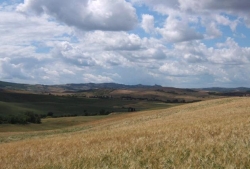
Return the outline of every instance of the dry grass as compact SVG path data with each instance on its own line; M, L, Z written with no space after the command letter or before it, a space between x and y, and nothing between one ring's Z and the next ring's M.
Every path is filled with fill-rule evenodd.
M210 95L209 96L208 92L202 91L186 91L181 89L167 88L166 88L162 90L150 89L146 89L140 88L142 89L135 89L127 90L123 89L115 90L111 92L108 94L106 95L111 95L114 97L121 97L125 96L126 97L139 98L158 99L164 101L176 99L185 100L186 102L190 102L200 100L205 101L203 100L208 100L222 98L222 96Z
M250 98L231 98L227 99L215 100L186 105L163 110L151 111L115 116L92 123L93 127L86 130L56 135L49 137L35 138L14 142L0 144L0 168L8 169L9 168L71 168L159 168L250 168Z
M51 130L62 129L75 126L81 124L89 124L89 122L95 121L99 119L106 118L109 116L77 116L75 117L68 117L52 118L48 118L42 119L42 123L40 124L28 124L24 125L10 124L1 124L0 127L0 138L5 133L9 133L11 136L14 132L18 133L25 132L35 132L40 131ZM1 143L1 138L0 141Z

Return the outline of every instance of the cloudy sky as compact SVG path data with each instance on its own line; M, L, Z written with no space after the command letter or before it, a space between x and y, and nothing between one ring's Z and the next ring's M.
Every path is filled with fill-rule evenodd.
M93 83L111 82L127 84L143 84L152 85L157 84L165 86L182 87L237 87L244 86L250 88L250 0L244 0L110 0L0 0L0 80L12 82L36 84L51 84L82 83L95 82Z

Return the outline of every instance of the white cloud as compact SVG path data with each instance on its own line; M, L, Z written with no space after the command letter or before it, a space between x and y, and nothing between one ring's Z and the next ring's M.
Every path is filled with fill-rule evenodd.
M129 1L121 0L115 1L107 0L85 1L75 0L71 1L27 0L22 4L18 6L18 11L24 11L26 16L16 11L16 5L0 4L0 32L1 36L0 47L0 76L1 80L30 83L60 84L65 83L104 82L113 82L131 84L141 83L146 84L157 84L180 87L209 86L247 86L250 82L248 75L250 70L250 48L248 44L249 33L241 31L243 29L248 30L245 24L249 11L229 0L228 8L219 1L219 7L212 6L216 1L174 0L167 1L157 0L135 0ZM137 11L142 17L141 24L134 28L137 24L136 9L140 3L144 4ZM147 10L142 10L145 5L149 6ZM102 23L108 23L105 28ZM238 36L244 34L245 38ZM234 39L227 36L236 37Z
M250 62L250 47L241 47L231 38L227 38L226 42L217 44L217 46L220 48L216 49L213 49L210 56L208 58L211 62L221 64L227 64L240 65L249 64Z
M205 66L201 65L194 65L182 63L181 65L179 62L169 62L171 63L166 63L159 68L159 71L169 76L192 76L197 75L204 74L209 72L207 68Z
M173 0L167 1L155 0L157 1L149 0L131 0L135 5L142 4L147 5L150 9L168 17L168 20L165 25L165 29L163 28L159 29L161 34L168 39L174 39L171 42L191 40L196 39L202 38L197 31L197 27L191 29L189 25L195 23L199 28L202 26L206 29L207 35L203 37L210 38L216 38L222 36L223 34L219 28L221 25L230 27L231 31L235 32L237 26L241 23L240 20L242 20L245 22L246 26L250 27L250 23L249 19L250 15L249 8L250 6L248 0L239 1L233 0L221 1L211 0L207 1L203 0L202 1L192 0ZM169 21L169 25L173 25L178 24L182 29L182 26L184 30L182 30L176 26L174 27L168 28L167 23ZM189 38L184 36L186 36L190 34Z
M136 26L137 22L137 18L134 7L130 3L123 0L115 0L117 1L109 0L56 0L25 0L23 4L19 5L17 9L18 11L28 13L33 12L39 15L45 13L54 17L58 20L70 26L74 26L80 29L85 30L106 30L110 31L131 30Z
M202 7L206 9L220 10L224 10L241 11L248 11L250 6L250 2L247 0L243 0L239 1L235 0L224 0L218 1L214 0L210 0L208 1L199 1Z
M143 14L142 17L142 23L141 25L144 30L146 33L150 33L154 32L155 28L154 23L154 16L146 14Z
M149 6L152 10L154 10L163 14L168 14L172 12L176 9L178 9L179 5L179 4L178 0L164 0L166 1L160 0L131 0L131 2L137 5L137 4L142 5L140 4L145 4Z
M209 22L209 24L206 24L206 29L208 37L209 38L214 38L222 36L222 33L218 27L218 25L214 22Z
M228 26L229 26L232 31L235 31L237 26L239 22L238 20L231 21L229 18L229 17L221 15L216 15L214 16L217 23L221 25Z
M48 21L48 17L45 16L41 17L28 17L28 18L18 13L11 11L13 12L0 11L1 19L0 18L0 23L1 39L0 44L9 44L13 45L13 43L20 45L30 45L30 42L39 41L52 40L56 37L59 37L66 33L71 34L72 30L67 27L62 26L57 23Z
M189 27L187 23L184 21L174 17L169 16L167 19L165 24L163 28L157 28L157 30L163 37L166 41L171 42L176 42L189 41L197 39L202 39L203 37L201 34L196 32L195 29Z
M114 82L112 81L114 80L109 77L100 75L86 74L84 76L83 74L83 79L85 83L90 83L88 82L97 83Z
M250 6L250 2L247 0L243 0L239 1L235 0L219 0L221 1L213 0L203 0L199 1L193 0L178 0L180 4L180 8L183 10L190 11L194 11L192 12L198 11L198 12L206 10L210 10L219 11L217 10L224 11L233 12L244 11L248 11Z
M196 63L207 62L207 58L209 57L211 53L210 50L212 49L208 49L204 44L197 41L192 41L190 42L185 42L179 43L174 45L174 54L176 57L189 63Z

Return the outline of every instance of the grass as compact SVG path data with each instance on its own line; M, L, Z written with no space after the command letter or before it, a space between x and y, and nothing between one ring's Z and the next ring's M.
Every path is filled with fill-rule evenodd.
M49 131L41 134L38 132L36 137L29 137L30 133L22 133L24 138L19 141L6 140L6 143L0 143L0 159L2 168L109 168L250 168L250 98L230 98L228 99L213 100L185 105L162 110L157 110L117 115L79 125L72 128L68 128L68 132ZM14 133L5 133L6 137L10 135ZM47 135L50 132L54 132L54 134Z
M169 107L175 104L169 104L165 103L161 104L157 104L160 102L152 102L136 100L109 99L96 99L86 98L67 96L40 95L36 94L10 93L6 93L2 92L4 93L0 93L0 116L6 116L20 114L26 111L31 111L37 114L46 114L49 112L53 112L54 116L71 115L83 115L87 113L90 115L97 114L103 109L110 112L127 112L128 110L127 108L132 106L138 110L141 110L163 108Z
M1 124L0 127L0 133L15 132L20 132L39 131L52 130L59 129L63 129L67 127L70 127L86 123L104 118L106 118L109 116L78 116L76 117L70 117L52 118L48 118L42 119L42 123L40 124L27 124L23 125L9 124Z

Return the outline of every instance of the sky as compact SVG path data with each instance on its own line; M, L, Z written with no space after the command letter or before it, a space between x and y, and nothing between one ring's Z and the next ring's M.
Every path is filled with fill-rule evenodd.
M244 0L121 0L0 0L0 81L34 84L41 84L94 83L102 83L111 82L132 85L136 84L169 86L174 87L189 88L212 87L250 87L250 0Z

